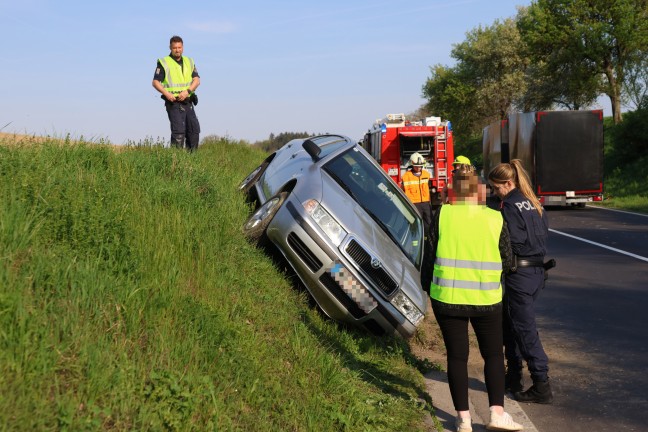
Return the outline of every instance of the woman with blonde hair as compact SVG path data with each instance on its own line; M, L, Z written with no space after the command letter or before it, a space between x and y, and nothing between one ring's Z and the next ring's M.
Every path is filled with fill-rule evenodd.
M515 257L513 268L505 277L505 287L503 300L504 310L504 343L507 366L505 378L505 388L512 393L517 401L530 402L547 404L553 402L553 396L549 382L548 371L548 358L541 343L536 324L535 311L535 302L544 286L545 272L543 265L547 249L548 225L546 213L535 195L528 175L519 159L515 159L508 163L500 163L489 173L488 178L494 193L501 199L501 213L509 228L512 251ZM525 392L522 371L522 360L526 361L533 383Z

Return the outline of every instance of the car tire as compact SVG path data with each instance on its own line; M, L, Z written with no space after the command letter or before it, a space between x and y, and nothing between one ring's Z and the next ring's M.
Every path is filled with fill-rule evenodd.
M267 238L266 235L266 229L289 195L287 192L282 192L272 197L252 213L252 214L243 225L243 232L245 236L251 243L259 245L264 244Z
M258 199L254 186L265 171L268 165L268 162L264 162L255 169L239 184L238 188L245 196L247 202L254 202Z

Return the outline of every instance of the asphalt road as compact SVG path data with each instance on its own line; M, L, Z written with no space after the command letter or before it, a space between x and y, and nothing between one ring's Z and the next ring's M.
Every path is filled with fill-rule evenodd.
M550 273L550 278L537 304L537 319L541 338L550 360L550 375L555 398L553 405L519 404L540 432L566 431L578 432L613 431L648 431L648 216L617 212L590 207L553 209L548 210L550 230L548 257L556 258L558 265ZM605 248L569 236L573 236L609 247Z

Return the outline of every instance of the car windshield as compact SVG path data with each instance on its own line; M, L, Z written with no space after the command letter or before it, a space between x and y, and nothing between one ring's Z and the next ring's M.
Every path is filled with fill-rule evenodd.
M355 147L326 163L322 168L334 179L340 184L402 250L414 265L419 266L421 258L423 234L423 226L420 218L406 199L397 189L384 172L369 161L366 156Z

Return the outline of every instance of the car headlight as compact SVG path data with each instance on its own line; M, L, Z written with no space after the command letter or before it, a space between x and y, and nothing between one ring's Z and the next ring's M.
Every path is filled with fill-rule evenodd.
M310 199L303 204L306 211L333 242L337 246L339 246L341 242L347 234L347 233L337 221L315 200Z
M400 290L394 297L391 302L411 323L417 326L424 317L423 313L419 310L409 298Z

